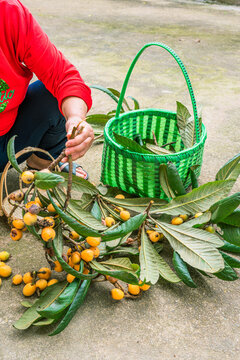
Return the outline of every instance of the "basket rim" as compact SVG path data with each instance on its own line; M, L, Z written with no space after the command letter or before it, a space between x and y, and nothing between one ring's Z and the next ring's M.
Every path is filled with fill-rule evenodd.
M119 121L130 114L141 113L146 113L153 112L171 114L176 116L176 112L171 111L164 109L148 108L146 109L141 109L125 112L120 114L118 118L114 117L108 120L107 124L105 125L104 132L104 137L107 143L109 143L116 150L127 155L127 157L133 158L137 160L141 160L145 159L146 160L153 161L158 159L164 162L173 160L173 162L177 158L186 158L190 156L192 152L196 151L200 147L204 144L207 137L206 126L202 122L202 131L201 135L200 140L191 147L169 155L147 154L140 153L131 151L125 148L121 145L116 142L109 134L109 130L113 123Z

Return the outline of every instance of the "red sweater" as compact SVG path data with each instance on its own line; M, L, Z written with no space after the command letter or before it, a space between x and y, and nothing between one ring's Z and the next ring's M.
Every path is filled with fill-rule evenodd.
M83 99L86 103L89 111L92 104L90 88L84 82L76 69L50 41L37 22L25 7L17 0L0 0L0 136L8 132L14 123L17 115L19 105L23 102L30 81L34 73L43 82L46 87L58 100L60 112L63 99L68 96L75 96Z

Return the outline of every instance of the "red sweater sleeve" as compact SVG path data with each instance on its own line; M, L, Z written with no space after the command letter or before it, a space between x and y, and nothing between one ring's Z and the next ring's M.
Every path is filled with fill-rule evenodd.
M10 12L8 21L12 23L14 41L17 57L19 62L24 63L29 70L36 74L39 80L41 80L49 91L58 99L60 112L63 99L69 96L75 96L84 100L89 110L92 104L91 91L89 87L85 84L78 71L50 41L48 37L43 31L37 22L26 8L17 0L18 6L14 6Z

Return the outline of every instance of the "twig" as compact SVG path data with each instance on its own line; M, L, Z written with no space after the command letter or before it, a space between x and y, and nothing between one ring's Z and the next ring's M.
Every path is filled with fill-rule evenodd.
M103 134L99 135L94 138L94 142L95 141L103 137Z
M152 131L153 137L153 139L155 143L155 145L159 146L157 142L157 141L154 131Z
M55 168L62 159L66 156L65 153L65 148L58 157L48 166L48 170L51 171Z
M161 145L162 148L167 147L165 146L171 145L176 143L176 141L172 141L174 142L171 142Z
M149 213L150 209L154 202L155 201L151 200L148 205L145 211L149 217Z
M68 180L67 193L65 202L64 207L65 211L67 208L68 204L71 197L72 180L73 170L73 168L72 155L69 155L68 157L69 171Z

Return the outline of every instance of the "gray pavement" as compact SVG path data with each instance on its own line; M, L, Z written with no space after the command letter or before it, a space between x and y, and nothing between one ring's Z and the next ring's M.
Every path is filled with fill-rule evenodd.
M51 39L77 67L87 83L120 89L131 60L143 44L152 41L164 42L177 52L186 66L199 104L203 106L203 120L207 128L208 134L200 183L214 179L215 173L225 161L240 151L239 109L240 83L240 8L201 4L181 1L154 0L150 1L104 0L56 0L23 0L24 4L31 10ZM239 300L240 294L239 281L231 283L199 276L196 280L200 286L193 290L181 284L175 285L160 282L137 301L125 301L116 304L110 299L108 284L93 284L85 303L64 332L53 338L48 338L46 329L32 328L22 333L11 326L22 312L20 289L12 287L10 281L4 281L0 293L0 360L56 360L76 359L87 360L157 359L200 360L223 360L240 358L239 334L240 330ZM155 107L175 110L176 99L190 106L182 75L169 55L158 49L149 49L142 57L133 74L128 93L138 99L142 107ZM46 264L40 245L27 233L19 243L12 242L8 235L9 229L4 219L0 219L0 248L11 252L12 258L9 262L14 271L25 272ZM89 171L92 181L97 182L100 174L102 146L94 146L80 162ZM111 110L116 105L107 98L93 90L94 104L92 112ZM10 179L11 187L15 185L13 172ZM240 190L239 182L234 189Z

